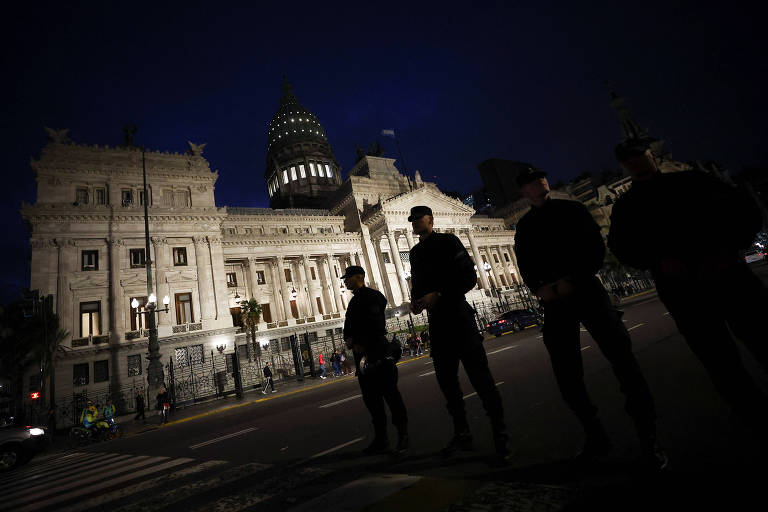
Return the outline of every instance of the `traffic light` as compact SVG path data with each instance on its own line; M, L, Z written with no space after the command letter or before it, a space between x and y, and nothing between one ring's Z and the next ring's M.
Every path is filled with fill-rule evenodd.
M40 398L41 394L39 391L34 391L29 393L29 398L32 400L36 400Z

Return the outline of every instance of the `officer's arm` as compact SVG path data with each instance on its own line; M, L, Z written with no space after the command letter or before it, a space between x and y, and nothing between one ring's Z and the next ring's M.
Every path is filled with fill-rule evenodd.
M644 240L642 234L635 224L635 218L642 213L629 211L626 198L621 198L613 205L610 221L610 228L608 236L608 247L614 256L623 264L640 269L648 269L651 265L643 244L649 242Z
M476 285L476 275L472 261L466 249L458 237L452 235L446 238L445 251L444 257L448 259L448 264L446 267L446 274L439 284L437 290L444 298L461 298Z
M574 216L577 237L580 245L574 252L574 256L571 260L571 277L577 280L593 276L602 268L605 256L605 246L599 226L594 219L587 208L582 203L574 203L575 207Z
M515 236L515 243L514 248L520 273L526 286L532 290L537 290L547 283L542 279L536 271L537 263L533 247L533 243L525 233L526 229L520 229L519 224Z

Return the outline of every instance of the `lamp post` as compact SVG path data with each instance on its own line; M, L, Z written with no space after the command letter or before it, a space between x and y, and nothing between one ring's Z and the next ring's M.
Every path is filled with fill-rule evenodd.
M147 277L147 291L149 298L147 305L148 310L147 323L149 332L148 353L149 364L147 371L147 377L148 383L147 396L154 396L157 390L165 386L163 366L160 361L160 352L155 314L164 310L156 310L156 296L151 288L153 284L150 253L150 244L148 210L149 197L147 188L145 148L142 147L142 159L144 210L145 248L145 262ZM165 307L164 311L168 312L168 306L170 299L166 296L164 300Z
M411 299L410 284L410 279L412 276L410 270L406 269L403 274L406 281L408 285L407 290L409 301L409 303ZM415 336L415 328L411 311L409 306L408 311L410 326L411 334Z

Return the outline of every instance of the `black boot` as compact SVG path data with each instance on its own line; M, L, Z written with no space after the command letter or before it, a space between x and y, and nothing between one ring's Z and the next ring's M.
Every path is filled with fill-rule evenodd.
M380 437L376 436L373 440L369 445L369 446L362 450L363 454L368 455L373 455L377 454L386 453L389 449L389 443L387 437Z
M405 454L408 450L410 445L409 438L407 432L404 431L400 432L399 431L397 444L395 450L396 454L400 455Z
M508 436L506 431L494 431L493 437L496 455L503 461L506 461L510 459L511 455L508 444Z
M468 429L455 434L453 438L448 443L440 452L442 456L449 456L460 450L469 450L473 449L473 437Z
M586 439L583 449L576 455L575 460L580 463L587 463L594 462L598 459L607 455L612 450L613 446L604 428L600 422L595 419L585 426L585 431Z

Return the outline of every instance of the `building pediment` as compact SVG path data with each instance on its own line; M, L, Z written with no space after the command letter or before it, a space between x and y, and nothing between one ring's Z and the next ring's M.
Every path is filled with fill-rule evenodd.
M434 186L427 185L412 191L403 193L383 201L374 206L367 212L362 220L368 225L373 225L383 217L390 219L406 220L412 207L422 205L430 207L436 219L450 217L466 218L466 223L469 224L469 218L475 214L475 210L461 202L442 193Z

